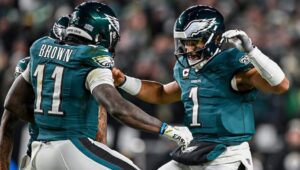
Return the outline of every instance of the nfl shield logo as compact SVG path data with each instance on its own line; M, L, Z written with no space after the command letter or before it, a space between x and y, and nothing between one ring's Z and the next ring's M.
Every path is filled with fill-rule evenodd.
M188 78L190 69L188 68L186 69L184 69L182 73L183 75L183 79L187 79Z

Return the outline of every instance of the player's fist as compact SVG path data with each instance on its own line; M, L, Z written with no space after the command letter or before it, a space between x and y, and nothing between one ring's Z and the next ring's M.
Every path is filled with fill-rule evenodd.
M114 85L117 87L123 84L124 83L126 78L125 79L125 74L119 69L114 67L112 70L113 77L114 81Z
M182 145L184 149L185 148L189 145L189 144L193 138L190 132L185 128L167 125L165 122L162 126L161 131L160 133L165 137L176 142L177 142L178 145Z
M229 30L224 33L223 33L222 37L228 42L234 44L236 48L247 53L251 52L254 48L254 47L251 40L245 32L241 30L235 29L237 30Z

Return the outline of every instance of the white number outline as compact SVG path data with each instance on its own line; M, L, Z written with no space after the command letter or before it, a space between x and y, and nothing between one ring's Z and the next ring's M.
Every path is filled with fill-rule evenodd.
M192 87L189 94L189 98L191 98L193 102L192 115L192 124L191 122L190 126L201 126L201 123L198 122L198 117L199 115L198 110L199 106L198 101L198 87Z
M56 66L51 77L55 81L54 84L54 89L52 101L52 110L48 111L48 114L61 115L63 115L63 112L61 111L59 111L59 109L61 102L61 93L62 81L64 69L64 67L58 66Z
M54 79L54 89L52 97L52 106L51 110L48 111L48 114L55 115L59 115L61 116L65 113L59 110L61 102L62 81L63 77L64 69L64 67L58 66L56 66L51 76L52 79ZM41 108L42 98L43 83L44 77L44 73L45 65L38 65L34 73L34 76L37 77L36 95L36 100L35 107L34 111L39 113L43 113L43 109Z
M43 110L41 108L42 97L41 96L43 87L43 83L44 69L45 65L38 65L34 73L34 76L37 77L36 90L36 100L34 112L43 113Z

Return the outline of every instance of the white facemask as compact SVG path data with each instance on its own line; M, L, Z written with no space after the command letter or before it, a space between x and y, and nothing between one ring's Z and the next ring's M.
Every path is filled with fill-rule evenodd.
M200 62L199 61L201 60L190 60L188 59L189 66L190 65L195 65L191 67L194 68L197 70L197 71L201 69L208 61L209 60L204 60Z

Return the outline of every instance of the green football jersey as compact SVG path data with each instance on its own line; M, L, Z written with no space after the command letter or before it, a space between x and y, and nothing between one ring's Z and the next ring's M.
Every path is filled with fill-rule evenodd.
M187 127L188 126L194 137L194 139L201 141L207 141L228 144L238 144L244 141L250 140L255 131L252 104L258 91L254 89L247 92L238 92L232 89L231 85L231 81L235 73L243 70L245 71L253 68L246 55L235 48L231 48L223 51L210 60L202 69L197 72L193 68L189 69L185 69L177 62L174 67L174 77L181 89L182 93L181 98L185 108L184 123Z
M30 63L30 78L35 94L35 101L34 105L35 121L39 128L38 140L58 140L85 137L95 139L97 130L98 114L98 105L85 84L88 73L95 68L112 68L113 64L112 54L108 52L103 46L81 45L76 45L58 44L55 40L48 37L44 37L34 42L30 49L30 54L31 58Z

